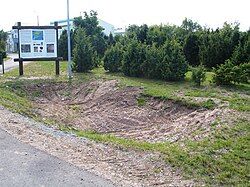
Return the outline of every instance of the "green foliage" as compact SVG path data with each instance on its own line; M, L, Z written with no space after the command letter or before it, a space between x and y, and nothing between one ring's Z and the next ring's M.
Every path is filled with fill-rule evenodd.
M250 78L250 62L248 63L241 64L237 66L237 65L232 68L232 80L233 78L232 82L240 84L238 83L247 83Z
M116 42L114 36L113 37L112 33L110 33L107 39L107 42L108 46L111 46L115 44Z
M219 85L226 85L231 84L232 80L233 80L232 73L231 73L234 66L234 64L229 60L228 59L225 63L225 64L220 65L217 69L214 69L215 74L214 79L215 83Z
M118 42L115 46L111 46L105 53L103 60L104 64L104 68L106 71L113 72L117 72L121 71L122 62L123 58L123 51L122 47Z
M7 56L6 52L4 51L0 51L0 64L1 66L4 61L4 58L8 57Z
M145 106L147 101L146 102L146 98L142 96L141 95L138 99L137 97L137 103L139 107Z
M6 49L6 43L7 37L7 33L2 30L0 30L0 52L4 52ZM3 55L3 58L7 57L5 56L7 55Z
M105 69L113 72L122 71L126 76L143 77L173 81L179 81L184 79L184 76L187 71L187 62L192 66L197 66L202 63L206 68L211 69L225 63L229 58L234 65L249 63L250 57L250 31L244 32L239 31L239 24L231 24L225 23L223 27L215 30L207 28L202 28L198 23L186 18L183 21L181 26L171 25L159 25L149 26L145 24L140 26L134 25L129 26L124 36L118 36L112 37L114 35L104 36L102 27L98 26L97 12L91 11L88 15L85 11L84 18L80 17L74 19L75 29L73 39L78 29L82 28L88 38L89 46L92 46L93 51L94 67L101 65L101 59L104 59ZM59 54L67 59L67 40L66 33L63 33L59 42ZM225 84L228 84L227 78L231 76L235 76L233 80L230 78L230 82L246 82L246 76L240 77L235 75L226 75ZM243 66L235 67L232 74L237 74L242 70ZM117 42L121 47L121 51L113 47ZM123 59L119 60L122 52ZM220 83L220 76L217 76ZM74 41L72 46L75 46ZM105 53L108 48L107 54ZM198 80L197 84L200 84Z
M234 65L230 60L226 60L225 64L220 65L217 69L214 69L215 74L214 79L215 83L219 85L228 85L234 83L247 83L250 77L250 63L241 64L237 66L238 65Z
M98 33L98 34L90 36L91 43L93 47L93 48L96 52L99 58L99 59L103 58L105 52L107 48L107 44L105 38L104 40L104 36L103 33Z
M146 43L149 45L153 45L154 44L158 47L164 45L164 44L168 38L169 40L173 33L173 28L168 26L163 27L162 25L160 26L155 26L149 27L147 35L147 39Z
M168 66L166 71L162 72L163 73L162 77L164 80L177 81L184 80L185 74L186 73L188 69L188 65L185 59L185 57L183 53L181 45L176 41L172 40L174 41L168 41L163 45L164 55L163 64L167 64L167 66ZM166 65L164 65L165 66L166 68Z
M215 67L218 65L223 64L226 60L231 58L232 54L239 42L240 31L239 30L239 25L237 25L229 24L225 23L222 29L218 29L214 31L210 31L210 29L204 30L200 35L200 43L201 41L200 48L200 54L199 52L200 59L202 64L209 68Z
M86 34L87 36L91 36L99 34L103 31L103 28L98 25L98 20L97 16L98 16L97 12L96 12L92 10L89 14L86 12L84 12L84 18L80 17L78 17L74 18L74 24L76 28L81 28L85 29Z
M92 46L90 41L90 37L87 36L85 32L82 28L79 28L76 33L75 40L75 47L73 51L74 55L73 62L74 60L73 69L74 71L79 72L87 72L90 70L92 70L95 64L96 56L95 52Z
M146 46L137 40L133 39L127 41L128 43L125 47L123 63L122 70L125 75L130 76L137 77L141 77L143 76L142 65L144 62L146 58Z
M239 43L239 44L235 49L232 55L232 57L231 59L234 64L238 65L243 63L247 63L250 62L250 31L249 31L245 34L243 34L242 40L243 41Z
M68 42L67 31L65 30L64 29L59 39L58 44L58 53L59 57L63 57L64 60L68 60ZM73 36L73 32L72 30L70 34L71 40L71 55L73 52L74 44L73 40L74 42Z
M131 39L127 38L127 44L125 47L124 51L123 67L122 69L124 74L128 76L141 77L146 77L150 78L166 80L175 81L183 80L187 71L187 64L183 53L180 44L176 41L166 41L163 46L158 46L155 44L151 46L147 46L139 41L133 38Z
M198 86L200 86L203 81L204 83L206 76L206 71L203 65L201 65L195 68L192 68L192 81Z
M74 33L72 30L71 33L71 43L72 49L71 47L72 53L75 46L75 36L77 32L78 29L81 28L85 31L86 36L89 37L88 41L93 48L95 52L95 56L92 58L95 58L95 62L94 66L96 67L100 64L101 60L102 59L107 48L107 43L105 39L105 37L103 33L103 28L98 25L99 23L98 24L97 12L93 11L90 11L90 14L89 14L85 12L84 14L84 18L80 17L74 18L74 24L75 28ZM60 37L59 42L59 56L64 57L62 58L66 60L68 57L67 44L68 46L67 36L67 32L65 29Z
M6 51L3 51L2 54L3 58L7 58L7 54Z
M189 34L185 40L183 48L184 53L187 61L188 61L189 65L194 66L196 66L200 64L199 59L199 39L197 35L195 34Z
M100 59L103 57L107 47L107 44L102 31L105 29L99 26L99 24L97 16L98 16L97 12L93 11L90 11L90 13L84 12L84 18L80 17L75 18L74 20L74 24L76 28L76 30L80 28L84 29L87 36L90 38L89 41L93 47L93 48L96 52L98 58ZM96 63L95 66L97 65Z
M129 26L129 27L126 31L127 36L130 38L135 38L142 43L146 42L147 40L148 29L149 29L147 25L145 24L144 24L140 26L134 25Z
M185 18L182 23L181 28L182 28L189 33L201 30L202 28L198 23L191 20L192 19Z
M164 68L163 62L164 56L164 52L162 47L156 47L155 43L152 47L148 46L146 50L146 59L143 64L142 67L143 73L144 71L144 76L148 78L161 79L163 79L162 75L164 71L166 71L167 68Z
M212 99L208 99L208 100L202 103L202 105L204 108L211 109L215 108L216 104Z

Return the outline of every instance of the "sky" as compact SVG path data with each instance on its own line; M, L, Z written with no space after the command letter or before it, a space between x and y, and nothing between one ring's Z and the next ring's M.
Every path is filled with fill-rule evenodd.
M213 28L222 27L225 20L229 23L238 22L240 23L240 29L244 31L250 29L250 13L249 9L250 5L250 0L69 0L70 4L70 17L80 16L81 12L93 10L98 11L98 18L112 24L117 28L123 28L131 24L135 24L140 25L145 23L149 25L160 24L172 24L181 25L182 20L186 17L195 21L204 26ZM39 18L39 25L47 25L52 21L66 19L67 15L67 0L0 0L1 5L0 12L0 30L2 29L6 31L11 30L11 27L18 21L22 22L22 25L37 25L37 15Z

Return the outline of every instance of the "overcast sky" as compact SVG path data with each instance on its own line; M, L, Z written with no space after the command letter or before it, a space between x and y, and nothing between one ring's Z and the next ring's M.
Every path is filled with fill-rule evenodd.
M225 21L230 22L238 21L241 25L240 26L241 30L247 30L250 26L250 0L70 0L70 16L75 17L80 15L80 12L92 10L96 10L99 14L99 18L112 24L116 27L123 27L132 24L141 24L145 23L150 25L154 24L167 23L180 25L182 21L185 17L190 18L204 26L206 25L213 28L221 27ZM37 25L37 14L39 17L40 25L46 25L52 21L66 19L66 0L1 0L0 21L0 29L10 30L12 25L17 21L21 21L23 25Z

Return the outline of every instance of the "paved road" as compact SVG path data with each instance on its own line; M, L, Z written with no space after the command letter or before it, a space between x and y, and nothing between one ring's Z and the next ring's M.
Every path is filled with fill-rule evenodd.
M20 142L4 131L0 127L0 186L3 187L13 187L30 186L34 187L39 186L67 186L72 187L76 186L97 187L108 186L114 186L109 182L88 172L82 170L76 167L43 152L36 149L31 146L24 144Z

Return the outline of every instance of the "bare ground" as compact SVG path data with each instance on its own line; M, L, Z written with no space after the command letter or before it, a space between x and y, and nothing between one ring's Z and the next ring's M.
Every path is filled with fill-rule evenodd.
M55 83L48 83L32 84L21 87L30 97L34 102L37 114L45 118L54 119L58 122L71 126L77 129L88 130L93 130L102 133L111 133L118 137L130 138L152 142L171 141L176 141L183 140L187 138L197 140L201 139L209 135L211 125L219 116L220 120L227 119L229 115L224 115L234 113L231 110L218 108L211 110L190 108L170 101L164 101L153 98L142 98L142 89L134 87L130 87L120 88L117 81L102 81L98 80L79 84ZM28 143L57 157L112 181L116 186L200 186L203 184L193 180L185 180L182 176L181 171L177 170L166 164L160 154L141 151L123 149L115 146L98 143L50 128L18 114L14 114L3 108L0 108L1 121L0 126L21 141ZM138 100L145 101L138 105Z
M77 129L86 130L92 130L101 133L111 133L116 136L121 137L152 142L170 141L171 142L181 140L188 138L197 140L203 138L208 135L211 125L222 112L221 109L208 110L204 109L192 109L182 105L169 101L164 101L153 98L144 98L146 103L141 106L138 105L138 99L141 98L142 89L134 87L119 88L116 80L104 81L99 80L80 84L54 83L32 84L22 88L32 97L37 108L36 112L41 116L45 118L52 118L59 122L73 127ZM193 133L197 131L202 131L202 133Z
M0 108L0 112L1 120L0 127L8 132L21 141L29 144L35 147L81 168L87 170L113 182L117 186L139 187L146 186L192 186L199 184L192 180L184 180L181 175L181 172L173 169L163 161L159 154L140 151L122 149L120 148L91 141L84 138L79 138L74 136L45 126L29 118L11 112L1 107Z

